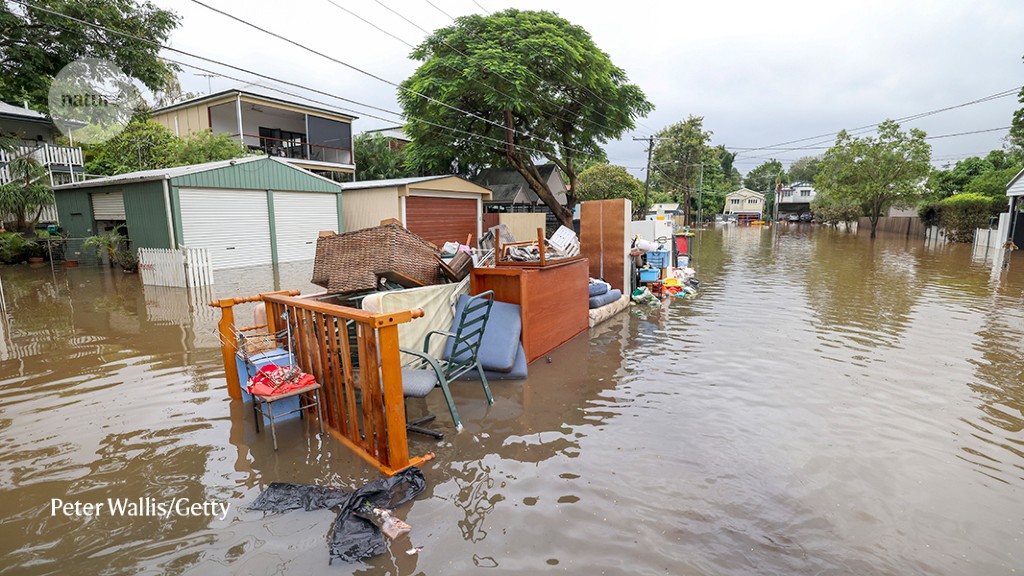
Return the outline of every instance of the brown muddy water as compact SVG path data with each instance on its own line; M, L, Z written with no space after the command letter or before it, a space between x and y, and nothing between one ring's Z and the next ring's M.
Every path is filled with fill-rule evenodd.
M629 574L1008 574L1024 572L1024 256L1016 253L1003 275L972 257L970 246L931 246L902 238L867 238L796 224L776 233L754 229L709 230L699 240L696 261L703 287L699 298L648 309L632 309L532 366L528 382L493 382L495 404L489 408L477 383L457 384L455 394L466 429L454 434L440 394L431 395L429 407L450 434L437 445L424 438L413 439L413 452L437 451L437 458L424 467L428 489L398 512L412 525L411 544L424 547L420 555L406 556L407 543L367 563L327 566L326 536L334 514L328 511L263 515L244 508L272 481L336 484L351 489L378 476L333 439L316 439L308 422L291 421L278 430L283 449L273 452L268 434L254 434L251 412L225 395L212 311L194 302L279 288L310 289L308 263L275 270L220 272L213 293L191 297L182 290L141 288L138 278L96 269L0 268L9 311L0 349L0 574L423 574L508 573ZM109 498L228 503L226 516L75 516L51 513L51 499L96 504Z

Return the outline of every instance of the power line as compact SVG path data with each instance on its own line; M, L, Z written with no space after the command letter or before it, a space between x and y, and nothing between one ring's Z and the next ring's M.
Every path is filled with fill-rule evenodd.
M102 30L119 36L129 38L163 49L181 54L266 80L290 86L360 106L394 115L400 118L413 119L435 127L470 137L500 143L502 147L490 145L493 149L503 150L507 142L479 134L473 133L410 116L394 111L346 98L301 84L272 77L261 73L165 45L134 35L97 24L91 23L69 15L30 4L22 0L12 0L13 2L28 8L58 16L98 30ZM343 112L361 115L389 122L395 121L362 111L355 111L343 108L304 96L268 86L268 89L335 108ZM240 82L248 81L230 76L191 64L159 56L158 58L206 72L215 73L222 77ZM543 151L521 144L513 144L518 148L543 155ZM79 32L68 28L60 28L73 34Z
M946 107L915 114L896 119L895 122L904 122L911 121L944 112L1017 94L1021 87L1020 86L999 92L970 101ZM755 151L766 150L812 140L818 140L822 138L833 136L839 133L839 131L808 137L784 142L777 144L749 149L745 151L738 152L737 155ZM852 129L846 132L851 133L877 128L882 122L875 123Z
M533 138L557 149L559 145L545 138L533 136L529 133L511 128L469 111L464 110L406 87L317 50L227 12L211 6L200 0L191 0L192 2L228 18L297 47L381 82L413 95L419 97L463 115L471 117L509 132L523 136L527 138ZM588 153L577 151L583 154Z

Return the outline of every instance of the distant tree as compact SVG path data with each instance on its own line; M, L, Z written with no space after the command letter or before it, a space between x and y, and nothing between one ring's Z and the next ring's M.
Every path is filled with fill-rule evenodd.
M826 192L818 192L811 203L811 209L815 217L819 222L836 227L843 223L848 231L851 227L851 223L855 221L861 216L862 212L860 205L855 201L849 198L839 199Z
M385 137L363 133L356 137L354 142L355 158L357 169L357 179L361 181L370 180L408 177L418 175L417 171L407 165L403 150L393 147L390 140Z
M404 82L397 96L409 120L405 127L413 141L406 150L412 167L436 166L439 159L455 156L462 164L478 166L509 165L517 171L564 225L572 226L572 209L576 202L578 161L590 157L605 158L602 145L634 127L634 121L654 109L644 95L594 42L588 32L551 12L509 9L486 16L472 15L459 18L454 25L437 30L413 51L412 57L423 64ZM534 162L542 158L556 165L570 181L566 207L559 204Z
M750 171L743 180L743 184L746 188L763 193L774 192L777 184L782 183L784 184L789 182L789 177L780 161L773 159L761 164Z
M702 169L705 182L709 179L712 171L720 171L721 161L718 149L709 145L713 133L703 129L703 117L690 115L685 121L680 121L659 131L656 136L663 139L655 142L652 163L653 168L652 177L655 186L664 191L671 191L676 201L682 205L686 223L692 222L691 212L701 184Z
M12 160L7 167L11 180L0 187L0 216L11 214L14 218L14 228L19 231L31 231L38 221L44 208L54 203L53 193L47 181L47 170L34 159L29 157L19 157Z
M850 201L858 203L871 223L871 238L875 238L878 220L891 206L904 207L914 206L922 197L922 181L929 175L931 148L925 140L926 133L916 128L905 134L895 121L887 120L878 126L877 136L854 137L844 130L838 134L835 144L825 153L816 185L819 190L831 195L838 201Z
M0 2L0 100L8 102L29 101L36 110L47 111L49 84L62 68L71 62L84 57L102 58L113 61L130 77L137 79L152 91L164 90L175 78L174 67L159 57L159 47L153 44L164 44L179 22L177 15L148 1L124 0L33 0L32 5L68 15L87 22L142 38L138 40L89 26L7 0Z
M792 163L788 172L788 179L789 183L803 181L808 182L813 184L820 169L820 164L821 160L820 156L806 156L800 158Z
M643 205L644 184L628 172L624 167L605 164L598 164L587 169L580 174L578 180L578 197L580 201L620 198L629 199L632 203L635 214L646 213L646 209Z

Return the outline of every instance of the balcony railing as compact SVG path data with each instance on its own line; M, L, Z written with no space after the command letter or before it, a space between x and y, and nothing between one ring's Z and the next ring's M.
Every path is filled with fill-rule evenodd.
M8 166L11 161L18 158L32 158L47 169L51 186L69 182L80 181L85 178L83 171L84 162L81 147L63 146L45 143L37 144L22 144L12 151L0 150L0 185L10 182L11 178Z
M256 139L260 140L260 145L248 145L249 150L260 150L270 156L295 159L316 161L337 164L352 164L352 148L343 148L305 142L292 139L288 140L248 134L241 135L247 139Z

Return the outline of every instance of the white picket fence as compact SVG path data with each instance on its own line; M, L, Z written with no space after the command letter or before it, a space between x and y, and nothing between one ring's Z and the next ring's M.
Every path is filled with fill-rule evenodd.
M207 249L182 247L178 249L165 249L139 248L139 271L144 285L150 285L180 287L194 287L210 285L214 284L212 264Z

